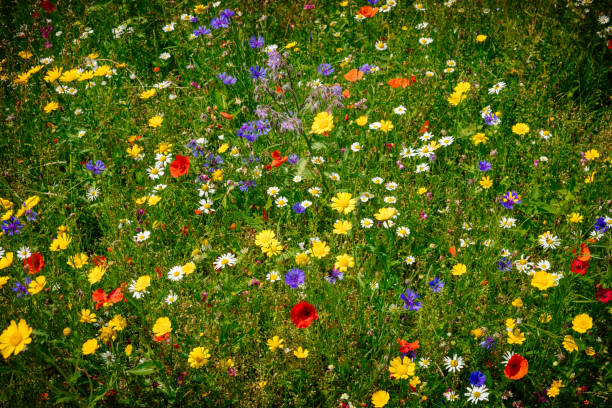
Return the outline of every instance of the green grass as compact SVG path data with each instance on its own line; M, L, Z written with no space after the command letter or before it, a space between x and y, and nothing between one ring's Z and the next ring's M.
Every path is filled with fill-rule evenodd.
M423 2L424 12L405 0L360 22L354 17L368 1L298 2L223 2L195 14L196 1L133 1L57 2L49 14L37 4L2 4L0 64L0 191L3 231L29 197L40 197L34 222L19 213L20 233L0 235L0 276L8 277L0 289L0 331L23 319L33 330L27 348L0 360L0 400L6 405L137 406L373 406L372 395L382 389L390 394L389 406L469 406L467 389L472 371L484 372L489 395L483 406L606 406L610 397L610 306L594 297L598 290L612 287L610 230L594 233L599 217L610 225L612 145L609 28L605 1L588 4L557 2ZM171 144L172 160L179 154L190 158L189 174L173 178L168 164L158 180L148 177L160 144ZM389 378L389 362L400 356L398 340L419 341L412 380ZM563 274L553 287L539 291L528 274L517 269L519 259L550 262L549 272ZM67 82L43 79L52 68L92 70L107 66L112 74ZM263 106L269 108L271 131L250 142L237 134L243 123L256 121ZM506 378L502 362L508 350L528 359L528 375L516 381ZM320 318L307 328L297 329L289 312L302 299L314 306ZM228 26L191 40L189 34L227 8L236 11ZM296 255L310 249L313 237L327 242L331 253L306 265L296 264ZM347 213L335 212L330 200L342 191L359 200L366 192L374 196ZM273 230L281 250L268 258L254 242L262 230ZM124 301L97 309L91 294L123 287ZM18 254L23 246L45 258L37 276L29 274ZM42 291L19 298L12 287L42 275L47 280ZM327 281L338 255L352 255L354 263L334 285ZM585 275L570 270L580 244L587 244L592 257ZM449 146L437 146L433 157L407 157L407 152L451 135ZM316 115L324 110L333 115L333 128L322 134L310 132ZM306 286L293 289L284 282L285 273L296 266L304 271ZM166 340L154 339L154 325L160 317L169 317L173 329ZM525 337L523 344L508 344L507 319L520 319L516 326ZM387 229L374 216L383 207L396 207L399 215ZM283 63L276 78L264 48L275 43ZM190 367L189 355L197 346L209 350L210 358L200 367ZM409 289L419 294L420 310L405 310L400 295ZM172 267L195 263L195 271L176 282L167 277ZM106 340L100 330L119 314L126 326ZM142 275L152 278L145 295L139 299L128 287ZM356 83L345 80L345 74L366 64L375 68ZM571 323L581 313L592 317L592 328L579 334ZM98 283L87 280L98 256L108 267ZM230 252L238 258L234 267L214 270L215 259ZM459 373L449 373L443 360L456 354L466 361ZM507 210L499 201L508 190L519 194L522 202ZM62 227L72 240L65 249L50 250ZM461 82L470 86L456 107L448 99ZM252 80L248 69L256 65L267 69L267 81ZM345 235L333 234L335 220L348 220L353 228ZM548 231L561 242L546 250L537 238ZM275 185L289 204L280 209L267 191ZM318 79L326 92L350 91L350 96L315 94L313 82ZM83 268L72 268L67 261L81 252L89 257ZM199 195L204 176L214 178L214 193ZM488 106L502 121L488 126L481 113ZM291 159L268 170L274 150ZM276 335L285 341L281 350L270 351L266 342ZM83 343L95 338L100 346L93 354L83 354ZM84 164L100 159L105 171L94 175ZM390 87L391 78L413 78L409 87ZM499 271L502 250L508 250L511 270ZM263 49L250 48L249 39L258 34L266 40ZM96 323L80 322L82 308L96 313ZM325 77L316 70L322 62L332 64L334 73ZM391 131L371 129L371 123L391 121ZM545 395L558 379L564 384L554 398ZM148 204L146 199L160 183L159 202ZM437 294L427 284L438 277L445 285ZM301 214L291 206L308 199L312 204ZM20 83L18 76L41 64L42 68ZM214 212L206 214L199 200L210 198ZM572 335L578 349L570 352L562 341ZM140 245L133 238L141 229L151 233ZM451 404L444 395L451 388L461 398ZM217 76L224 72L237 79L227 86ZM127 148L142 148L143 158L131 158ZM450 272L460 262L468 271L459 277ZM298 346L310 351L304 360L293 356ZM512 132L518 122L529 125L527 134ZM516 219L512 229L499 226L503 217ZM507 85L498 94L487 91L501 80ZM479 345L488 335L496 342L490 350ZM147 100L140 95L157 84L160 89ZM280 123L292 117L294 129L285 132ZM188 143L206 138L195 155ZM61 85L76 89L75 95L56 92ZM148 126L155 115L164 116L160 127ZM198 23L181 20L182 14L198 15ZM426 121L433 138L421 141ZM476 133L485 133L488 142L475 144ZM266 275L277 270L281 280L272 283ZM360 226L363 218L375 220L372 229ZM402 239L395 229L401 226L411 231ZM491 177L491 188L480 186L483 176ZM482 160L492 165L485 174L478 167ZM45 113L48 103L57 101L58 109ZM582 215L582 222L570 222L572 212ZM87 195L94 187L100 194L90 201ZM122 25L124 32L116 39L113 30ZM432 38L430 45L420 45L419 38ZM170 293L177 295L174 304L165 302ZM3 334L0 347L11 340ZM47 39L40 33L52 26Z

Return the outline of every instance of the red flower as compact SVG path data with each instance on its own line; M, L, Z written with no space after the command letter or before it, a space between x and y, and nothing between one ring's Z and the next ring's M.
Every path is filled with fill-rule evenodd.
M170 172L172 177L176 178L187 174L189 170L189 158L181 155L177 155L176 157L170 165Z
M376 8L372 8L371 6L362 6L360 9L359 14L363 15L366 18L370 18L374 16L378 11L380 9Z
M24 260L24 268L27 268L29 274L37 274L44 266L44 259L41 253L34 253L29 257Z
M317 311L313 306L306 302L302 301L293 306L290 313L292 322L299 328L304 328L308 327L312 324L314 320L318 319Z
M93 260L93 261L96 266L105 267L107 266L107 261L105 256L95 256Z
M55 10L55 7L52 2L51 2L47 0L43 0L42 2L41 0L41 8L44 10L48 13L49 13Z
M523 378L527 374L528 370L528 361L523 357L515 353L509 360L504 370L505 376L510 379L517 380Z
M583 275L587 272L589 265L589 263L584 261L579 260L579 258L575 258L572 263L571 268L570 268L572 272L578 274Z
M96 304L96 309L98 309L102 306L117 303L121 301L125 301L122 291L123 289L120 287L111 292L107 295L103 289L98 289L92 293L92 299Z
M603 303L606 303L612 300L612 290L609 288L604 289L598 283L597 288L597 292L595 298L599 301Z
M266 170L271 170L272 167L276 167L276 168L280 167L283 163L287 161L288 157L286 156L281 156L281 154L278 150L274 150L271 155L273 160L271 164L265 166Z
M413 351L419 348L420 347L419 340L417 340L414 342L410 343L402 339L398 339L396 340L400 345L399 353L407 353L411 351Z

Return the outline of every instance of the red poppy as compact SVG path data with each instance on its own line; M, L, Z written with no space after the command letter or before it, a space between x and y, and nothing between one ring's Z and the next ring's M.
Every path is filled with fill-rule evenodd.
M584 275L587 271L590 263L579 260L579 258L575 258L572 263L571 268L570 268L572 272L577 274Z
M43 1L41 1L41 8L47 12L48 13L49 13L55 10L55 7L52 2L45 0Z
M164 341L169 337L169 333L166 333L160 336L154 336L153 339L156 342L160 342Z
M286 156L281 156L281 154L278 150L274 150L271 155L272 159L272 163L264 167L268 170L271 170L273 166L274 167L278 168L279 167L285 162L287 161L288 157Z
M413 351L419 348L420 347L419 340L417 340L414 342L410 343L402 339L398 339L396 340L400 345L399 353L407 353L411 351Z
M426 133L428 130L429 126L429 122L427 119L424 124L419 131L419 133Z
M107 266L107 260L105 256L95 256L93 260L93 261L96 266L105 267Z
M233 119L233 115L229 114L225 112L220 112L220 115L226 119L231 120Z
M612 290L609 288L604 289L598 283L597 288L597 292L595 298L599 301L603 303L606 303L612 300Z
M292 322L299 328L305 328L310 326L318 317L316 309L308 303L303 301L301 301L292 307L290 315Z
M580 251L576 258L581 261L586 262L590 261L591 258L590 251L587 244L584 243L580 245ZM573 253L575 256L577 248L574 248Z
M24 260L24 268L27 268L29 274L37 274L44 266L44 259L41 253L34 253L29 257Z
M172 177L176 178L188 174L190 162L188 157L177 155L176 157L170 165L170 172Z
M92 293L92 299L96 304L96 309L98 309L102 306L109 304L115 304L121 301L125 301L122 291L124 289L120 287L110 292L108 296L103 289L98 289Z
M455 247L453 246L449 248L449 253L454 257L456 256L457 252Z
M523 357L515 353L509 360L504 370L505 376L510 379L517 380L523 378L527 374L528 370L528 361Z
M362 6L360 9L359 14L363 15L366 18L370 18L374 16L378 11L380 9L376 8L372 8L371 6Z

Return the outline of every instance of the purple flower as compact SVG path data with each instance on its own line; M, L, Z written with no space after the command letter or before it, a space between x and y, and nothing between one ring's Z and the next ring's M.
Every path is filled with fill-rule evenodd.
M299 158L297 154L290 154L288 157L288 163L294 165L298 163L299 162Z
M264 46L264 38L260 36L252 36L249 40L250 47L253 49L258 49Z
M438 278L434 278L432 281L428 282L428 284L433 293L438 293L442 290L444 286L444 282L442 281Z
M478 163L478 167L480 171L485 172L491 169L491 163L490 163L487 161L481 161Z
M265 78L266 76L266 69L262 67L255 65L257 66L252 66L250 69L250 75L252 79L256 79Z
M512 261L504 257L502 257L502 259L498 261L499 270L505 272L507 272L511 270L512 268Z
M196 23L198 22L198 18L194 16L195 17L191 17L190 20L191 23Z
M344 275L344 273L335 268L333 268L325 278L330 284L334 284L337 280L342 280Z
M207 299L209 293L207 292L202 292L201 295L201 301L202 303L206 303Z
M363 72L365 74L369 74L371 71L372 67L368 64L366 63L359 67L359 71Z
M487 336L484 341L483 340L480 344L480 346L488 350L490 350L496 345L496 341L493 337L489 336Z
M199 26L197 30L196 28L193 32L193 33L195 37L199 37L201 35L207 35L211 34L211 31L205 26Z
M225 9L220 13L220 17L228 21L231 20L231 19L235 13L233 10L229 9Z
M230 25L228 25L229 21L223 18L219 18L213 17L210 22L211 27L214 29L226 28Z
M412 310L413 311L418 311L422 306L422 302L418 302L414 301L420 296L417 293L409 289L407 289L405 293L402 293L400 297L404 302L404 309Z
M270 126L267 120L257 120L259 121L254 121L243 123L239 130L237 130L237 135L246 139L251 142L256 141L258 137L264 135L268 134L270 130Z
M486 124L490 126L495 126L499 124L501 122L499 118L494 114L489 114L491 115L485 115L484 119Z
M297 214L300 214L305 212L305 208L300 201L299 203L295 203L292 207L293 211Z
M305 280L305 275L304 271L298 268L295 268L288 270L285 276L285 283L291 287L292 289L296 289L299 285L304 284Z
M594 230L598 232L603 232L607 231L609 227L607 225L606 221L604 217L598 217L594 225Z
M12 289L13 291L17 292L17 298L21 299L24 295L28 295L29 293L27 289L27 288L31 281L32 280L26 277L24 280L24 284L21 284L21 283L17 281Z
M507 191L501 198L500 204L504 207L511 210L513 209L515 204L520 204L521 202L521 197L514 191Z
M91 160L85 164L85 168L90 171L94 174L99 174L103 172L106 168L105 164L100 160L97 160L94 165Z
M10 236L15 235L20 233L24 225L23 225L19 219L13 216L11 216L9 220L7 220L3 221L0 225L5 235Z
M225 85L232 85L236 83L236 78L224 72L217 74L217 78L222 81Z
M486 381L486 377L482 372L478 371L473 371L470 376L469 379L470 383L474 386L480 386L484 385Z
M331 64L327 63L323 63L319 65L317 69L320 75L324 76L328 76L332 74L333 74L334 70L333 66Z

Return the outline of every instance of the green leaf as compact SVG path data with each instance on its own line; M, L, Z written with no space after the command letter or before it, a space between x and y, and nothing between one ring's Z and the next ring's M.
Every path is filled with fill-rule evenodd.
M129 374L142 376L145 375L149 375L154 374L157 370L157 364L151 361L150 361L142 363L133 369L127 371Z

